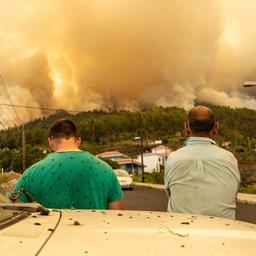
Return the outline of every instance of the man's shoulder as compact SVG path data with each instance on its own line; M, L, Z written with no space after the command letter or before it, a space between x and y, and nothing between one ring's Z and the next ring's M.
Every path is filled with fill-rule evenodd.
M213 147L213 151L214 150L216 154L216 158L222 158L227 160L234 161L236 162L237 160L235 156L234 156L232 152L229 151L218 146L214 146L216 147Z
M33 164L25 170L22 176L26 176L25 177L35 173L44 166L45 159L43 159Z
M100 159L95 156L89 152L85 151L69 151L71 152L52 153L48 155L45 158L31 166L29 169L36 169L39 167L46 166L50 166L56 164L56 162L66 161L72 160L70 161L77 160L73 162L77 163L75 164L79 163L83 164L86 163L99 166L100 167L105 168L112 169L107 163ZM67 165L67 162L63 162L66 163Z
M80 156L85 159L86 159L88 163L93 164L93 165L98 167L99 169L103 169L108 171L112 171L112 170L111 166L106 163L106 162L99 158L95 156L88 152L84 151L83 152L85 153Z
M220 152L222 154L229 155L230 156L234 156L233 153L221 147L217 146L216 145L215 150L216 150Z
M230 161L234 163L238 161L235 157L232 152L226 150L216 145L210 145L212 146L206 148L204 152L199 152L193 148L189 146L185 146L175 151L171 154L169 158L170 160L181 161L193 159L209 160L214 159L221 159Z
M37 173L41 173L42 170L47 171L45 170L50 169L58 163L59 165L63 160L65 165L75 163L78 169L80 167L79 166L83 167L85 163L94 168L96 168L99 170L105 171L108 173L113 171L112 169L107 163L88 152L84 151L79 151L79 154L68 154L64 154L67 156L63 158L63 157L59 158L58 155L57 155L53 153L48 155L48 156L32 165L24 171L23 175L27 176L36 175ZM65 159L67 160L67 158L69 162L66 162ZM70 160L74 160L71 163Z
M184 146L174 151L170 154L169 158L175 158L184 156L188 151L190 149L186 146Z
M88 160L93 162L97 164L106 164L106 162L105 162L99 158L89 152L85 151L81 151L85 154L80 155L83 157L88 159ZM108 164L107 166L109 166Z

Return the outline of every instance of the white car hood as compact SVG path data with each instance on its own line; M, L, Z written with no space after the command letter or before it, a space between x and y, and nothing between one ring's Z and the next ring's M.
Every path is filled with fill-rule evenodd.
M129 177L117 177L119 182L121 183L126 182L132 183L132 179Z
M154 212L122 211L106 211L64 210L59 224L55 231L40 252L39 255L49 256L62 255L95 255L99 256L132 255L144 256L163 255L203 255L254 255L256 247L256 225L247 223L214 217ZM50 216L40 216L37 218L30 217L16 224L12 227L7 228L0 231L0 255L35 255L35 253L49 237L49 228L53 228L58 221L59 213L53 211ZM36 221L42 224L41 226L33 225Z
M51 212L49 216L42 216L36 213L32 214L28 217L4 229L0 230L0 255L6 255L10 256L14 255L23 256L35 255L49 238L52 234L60 219L60 212Z

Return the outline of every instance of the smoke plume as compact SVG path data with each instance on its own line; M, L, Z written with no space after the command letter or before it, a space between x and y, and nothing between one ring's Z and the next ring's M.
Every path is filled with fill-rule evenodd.
M14 0L10 1L0 0L0 59L0 72L4 78L14 104L85 110L114 108L121 109L138 109L153 106L176 106L190 108L196 98L210 103L238 107L256 108L256 104L253 95L256 90L242 88L243 81L256 80L256 63L253 55L256 44L256 31L253 26L256 19L254 13L256 2L251 0L198 0L194 1L176 0L132 0L128 1L120 0L73 0ZM28 121L44 112L18 109L23 121ZM9 108L0 106L0 113L3 123L8 120ZM1 94L1 102L7 101Z

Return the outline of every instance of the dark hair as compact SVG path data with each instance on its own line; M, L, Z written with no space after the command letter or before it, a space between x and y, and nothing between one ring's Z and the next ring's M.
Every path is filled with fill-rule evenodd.
M193 109L189 112L188 116L188 120L189 126L192 132L204 132L209 133L214 127L216 121L214 113L209 109L209 111L206 116L205 114L202 118L198 112Z
M77 130L76 126L74 122L68 119L59 119L52 124L49 130L49 138L65 138L67 139L71 137L77 137Z

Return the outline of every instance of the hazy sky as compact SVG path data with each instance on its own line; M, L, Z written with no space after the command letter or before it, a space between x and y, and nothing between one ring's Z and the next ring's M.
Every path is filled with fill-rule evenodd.
M81 109L109 108L114 107L129 109L158 105L190 108L196 98L212 103L240 107L256 108L255 100L251 97L256 90L242 88L243 81L256 79L256 63L253 56L256 45L255 13L256 1L252 0L131 0L53 0L0 0L0 71L5 80L14 103L21 104ZM22 110L24 121L34 117L41 113ZM8 119L6 109L0 107L1 119Z

